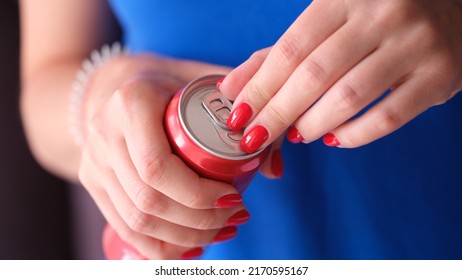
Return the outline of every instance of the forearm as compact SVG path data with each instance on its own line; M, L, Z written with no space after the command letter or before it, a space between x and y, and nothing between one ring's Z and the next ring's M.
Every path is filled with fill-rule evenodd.
M87 57L91 50L99 47L106 42L113 42L117 35L116 24L106 0L86 0L70 1L48 0L37 1L29 0L21 0L20 4L21 34L21 112L28 142L35 157L44 167L60 177L70 180L77 180L77 167L79 160L79 148L74 145L69 132L67 111L72 83L83 59Z
M68 112L69 96L71 86L80 63L76 61L75 62L51 64L42 68L22 83L21 106L21 112L27 138L32 152L39 163L45 168L56 175L68 180L77 180L77 170L80 158L80 148L75 145L69 132Z

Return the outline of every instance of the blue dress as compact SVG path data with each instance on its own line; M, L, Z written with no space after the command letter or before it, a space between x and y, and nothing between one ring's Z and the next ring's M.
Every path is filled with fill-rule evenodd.
M208 259L462 259L462 144L462 96L458 95L446 104L430 109L393 134L360 148L346 149L327 147L319 141L306 145L285 143L282 150L285 164L284 179L269 180L258 175L243 197L252 217L248 223L239 227L238 238L208 247L203 258ZM123 28L125 44L134 52L149 51L180 58L192 59L231 66L237 66L256 50L272 45L304 9L308 6L310 1L254 0L250 1L174 0L112 0L111 5Z

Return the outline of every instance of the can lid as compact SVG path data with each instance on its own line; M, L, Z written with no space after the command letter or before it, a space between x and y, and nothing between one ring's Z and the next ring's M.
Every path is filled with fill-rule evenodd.
M246 154L240 147L240 142L243 137L243 130L237 131L232 131L227 128L226 123L231 112L232 102L225 97L216 87L217 82L225 76L219 75L211 75L196 79L189 83L183 90L179 100L178 113L181 124L188 135L193 141L203 149L217 157L234 160L240 160L250 158L260 153L262 149L253 154Z

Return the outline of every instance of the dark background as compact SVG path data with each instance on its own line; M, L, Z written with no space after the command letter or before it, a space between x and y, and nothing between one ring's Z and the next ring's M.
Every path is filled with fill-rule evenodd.
M18 1L10 0L0 0L0 153L0 259L67 259L74 258L70 244L69 203L68 199L69 185L55 178L39 167L29 152L21 125L19 111L19 40Z

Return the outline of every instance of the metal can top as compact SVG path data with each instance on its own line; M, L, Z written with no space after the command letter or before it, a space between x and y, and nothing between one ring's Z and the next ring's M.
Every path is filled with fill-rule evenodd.
M215 156L226 159L235 160L241 160L250 158L260 153L263 149L252 154L248 154L241 150L240 143L243 137L243 130L237 131L232 131L227 128L226 123L231 112L232 104L216 87L217 82L225 76L219 75L212 75L202 77L192 81L182 90L179 101L178 114L182 127L191 139L195 143L204 150Z

